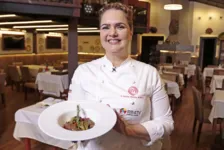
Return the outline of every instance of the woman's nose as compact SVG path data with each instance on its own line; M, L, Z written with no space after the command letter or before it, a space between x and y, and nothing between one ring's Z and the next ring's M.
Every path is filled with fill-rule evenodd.
M113 37L116 36L117 36L117 32L115 28L110 28L109 35Z

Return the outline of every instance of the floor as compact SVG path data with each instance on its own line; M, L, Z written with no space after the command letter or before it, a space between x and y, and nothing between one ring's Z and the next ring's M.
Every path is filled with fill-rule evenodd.
M178 106L176 111L173 116L175 121L175 129L171 136L172 144L172 150L220 150L218 149L211 149L211 146L214 141L214 137L212 134L212 128L211 124L205 125L203 127L201 137L198 146L195 142L196 133L194 136L192 133L193 120L194 110L192 93L191 88L192 83L189 83L187 87L184 91L182 102ZM28 96L28 100L24 102L24 95L22 92L12 91L10 87L6 87L6 108L0 108L0 131L1 135L0 140L0 150L24 150L24 144L18 141L13 138L13 130L15 125L14 118L14 113L20 108L36 103L38 98L31 92ZM42 144L36 141L32 141L32 150L46 150L50 149L50 146Z

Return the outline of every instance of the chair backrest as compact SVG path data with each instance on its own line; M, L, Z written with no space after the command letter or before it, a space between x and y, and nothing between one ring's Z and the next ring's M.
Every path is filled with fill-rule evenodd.
M195 114L195 118L200 121L203 122L203 103L201 98L201 94L193 85L192 88L193 94L194 108Z
M224 78L222 81L222 87L221 88L217 88L216 86L216 90L224 90Z
M179 68L165 68L165 71L174 72L178 73L182 73L181 69Z
M31 76L29 70L29 68L27 67L22 66L20 67L22 80L23 82L27 82L31 80Z
M214 69L214 70L213 74L216 75L224 75L224 70L220 69Z
M8 68L9 78L10 76L11 80L16 81L17 82L21 80L19 72L16 66L9 65Z
M23 62L13 62L12 65L17 66L22 66L23 64Z
M162 79L168 80L171 81L179 83L178 82L178 76L179 75L175 74L164 73L160 75Z
M68 69L68 63L63 63L63 69Z
M172 68L180 70L180 73L184 74L185 72L185 66L175 66Z
M0 73L0 93L4 93L5 82L6 74L4 73Z
M211 68L217 68L217 66L215 65L209 65L206 67Z

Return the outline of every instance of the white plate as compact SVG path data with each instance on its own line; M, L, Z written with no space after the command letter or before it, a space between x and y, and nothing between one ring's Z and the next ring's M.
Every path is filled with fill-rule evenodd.
M115 112L108 106L100 103L85 101L64 101L66 102L61 102L53 105L44 110L40 115L38 120L38 124L41 130L46 134L54 138L62 140L71 141L79 141L92 139L100 136L106 133L112 129L116 122L117 118ZM62 127L65 122L70 120L73 117L77 115L76 108L77 110L77 105L79 105L81 109L80 115L81 117L85 117L85 116L91 119L95 124L93 128L83 131L72 131L65 129ZM83 109L84 111L81 110Z

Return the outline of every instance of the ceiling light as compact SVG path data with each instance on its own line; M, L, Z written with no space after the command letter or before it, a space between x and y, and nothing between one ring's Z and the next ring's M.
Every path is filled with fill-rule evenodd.
M43 29L36 29L36 31L66 31L69 29L67 28L47 28ZM99 32L99 30L93 30L98 28L78 28L78 32Z
M2 30L4 31L0 30L0 33L6 34L10 34L23 35L25 34L25 32L15 31L10 31Z
M67 28L47 28L43 29L36 29L36 31L64 31L69 29Z
M0 15L0 19L1 18L13 17L17 17L16 16L15 14L3 14L5 15Z
M164 4L164 9L167 10L179 10L183 9L183 6L180 4L166 4L165 6Z
M137 0L143 2L148 2L149 4L150 0Z
M45 28L58 27L68 27L68 25L35 25L31 26L13 26L13 28L19 28L17 29L24 28Z
M25 26L14 26L12 27L18 29L31 28L47 28L62 27L67 27L69 26L65 24L63 25L39 25ZM95 30L99 28L94 27L84 27L82 28L78 28L78 30Z
M68 28L52 28L50 29L36 29L36 31L68 31ZM100 30L78 30L79 33L85 33L83 32L88 33L95 33L93 32L97 33L95 32L100 32Z
M81 31L83 30L80 31L79 29L78 33L96 33L101 31L99 30L85 30Z
M54 21L51 20L41 20L37 21L25 21L11 22L0 22L0 25L8 25L21 24L29 24L42 23L50 23Z
M78 30L97 30L99 28L93 27L86 28L88 27L84 28L78 28Z

